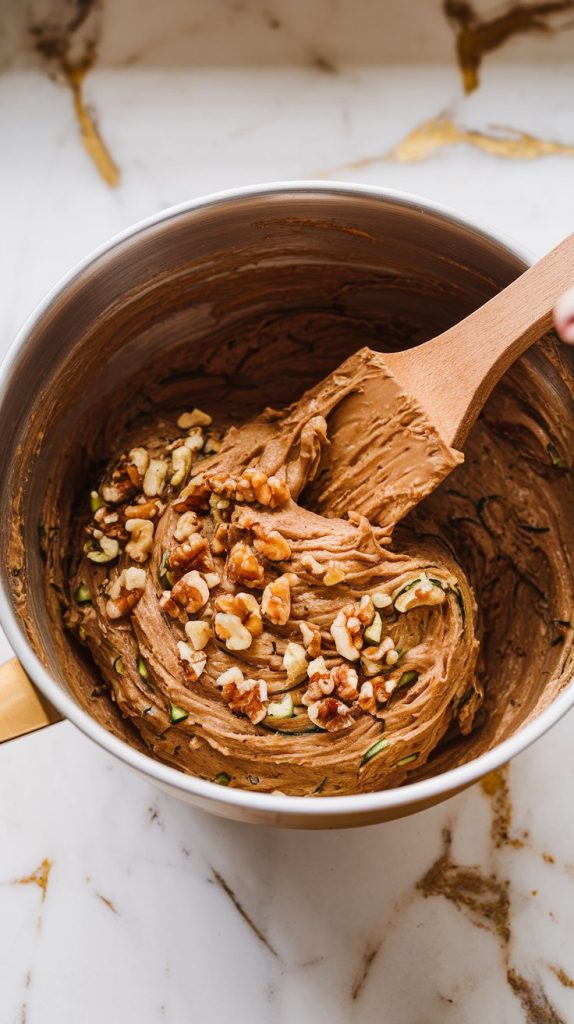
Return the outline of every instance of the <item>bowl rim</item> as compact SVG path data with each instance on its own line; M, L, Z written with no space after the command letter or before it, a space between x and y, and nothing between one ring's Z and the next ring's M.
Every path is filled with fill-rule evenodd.
M375 821L377 815L446 798L478 780L524 750L562 718L574 703L574 687L570 684L538 717L488 752L465 764L429 778L393 789L312 799L278 793L262 793L241 788L227 788L185 773L139 751L98 724L52 677L32 649L3 586L0 590L0 622L18 659L38 688L60 713L103 749L153 781L206 803L219 805L224 815L226 807L253 812L262 820L271 816L283 820L291 817L335 820L360 815ZM436 215L445 222L464 227L529 265L534 257L524 246L436 201L397 189L346 182L305 179L256 184L226 189L177 204L139 221L115 235L98 247L57 281L28 317L11 343L0 368L0 406L9 390L20 352L24 349L31 333L58 297L102 257L150 228L194 211L270 194L309 193L380 199L404 207Z

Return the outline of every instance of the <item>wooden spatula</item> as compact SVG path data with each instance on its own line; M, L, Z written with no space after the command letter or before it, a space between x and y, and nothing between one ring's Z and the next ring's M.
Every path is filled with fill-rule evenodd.
M403 391L417 401L447 444L457 448L462 447L471 428L492 390L510 365L551 327L553 307L563 291L574 285L574 234L572 234L496 296L452 328L416 348L383 356L384 363L397 379Z

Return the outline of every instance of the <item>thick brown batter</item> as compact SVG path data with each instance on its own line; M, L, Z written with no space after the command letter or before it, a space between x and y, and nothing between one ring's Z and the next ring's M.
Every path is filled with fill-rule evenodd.
M256 395L238 390L222 410L222 385L215 382L218 356L211 355L184 399L180 385L174 413L160 422L140 415L106 446L117 453L109 469L90 483L106 506L81 515L76 538L62 537L58 553L48 546L48 579L64 587L61 572L73 550L66 622L88 646L105 684L74 687L81 700L100 721L163 760L201 777L255 789L326 795L399 785L407 776L436 772L482 751L540 710L566 682L571 651L569 620L572 590L569 450L572 442L558 400L539 409L536 378L521 363L495 392L469 443L465 462L390 535L390 528L455 466L460 459L406 412L407 447L389 450L389 433L375 428L375 419L357 424L353 393L358 382L368 394L373 366L356 357L284 413L267 412L250 422ZM422 480L398 471L411 444L420 444L430 459ZM87 541L95 555L111 539L119 542L109 562L93 562L82 550ZM199 407L214 418L211 424L179 419L183 408ZM149 554L140 563L132 555L147 548L150 526L126 526L153 514ZM305 317L300 333L320 335L330 325ZM251 362L258 359L249 333L238 334L237 356L243 344ZM153 490L158 461L166 466L158 497L141 492ZM341 618L358 646L358 658L346 647ZM129 566L131 592L114 583ZM260 361L261 399L266 373L278 368ZM246 480L245 468L254 468L263 476ZM170 481L183 466L185 477L171 486ZM299 329L292 317L289 345ZM476 679L477 636L482 642ZM134 605L121 614L123 596ZM175 452L185 447L194 464ZM419 453L407 465L420 467ZM224 441L216 448L220 423Z

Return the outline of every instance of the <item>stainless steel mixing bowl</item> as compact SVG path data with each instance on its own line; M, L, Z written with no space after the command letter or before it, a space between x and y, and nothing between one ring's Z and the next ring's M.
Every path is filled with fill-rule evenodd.
M227 788L180 773L128 745L99 725L72 695L61 668L60 646L68 641L49 616L42 580L43 566L38 539L46 483L54 479L57 453L69 448L72 472L95 407L102 402L110 408L136 368L159 356L167 368L176 349L180 354L204 343L214 322L230 324L247 310L264 318L271 310L337 307L387 325L389 338L424 340L461 318L518 275L528 264L527 254L437 205L398 192L355 185L302 181L230 190L179 206L134 226L99 249L57 285L23 327L3 365L0 386L1 471L0 476L1 620L26 675L11 662L0 678L0 729L4 739L64 716L97 743L158 786L206 810L243 821L307 828L355 826L388 820L417 811L453 795L518 753L555 723L574 701L574 688L569 687L538 718L477 759L442 774L389 791L351 796L308 799ZM246 389L247 408L292 399L319 374L335 366L341 355L325 345L306 380L290 376L288 364L265 395ZM15 574L10 541L22 550L22 566ZM25 612L18 603L25 592Z

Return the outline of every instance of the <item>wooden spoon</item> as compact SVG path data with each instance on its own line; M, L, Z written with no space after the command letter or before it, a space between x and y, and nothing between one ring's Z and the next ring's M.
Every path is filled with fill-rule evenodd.
M552 326L553 307L562 293L574 284L574 234L572 234L502 291L455 326L418 347L396 353L385 353L381 359L397 379L403 391L417 401L447 444L457 448L461 447L492 390L508 368L519 357Z

